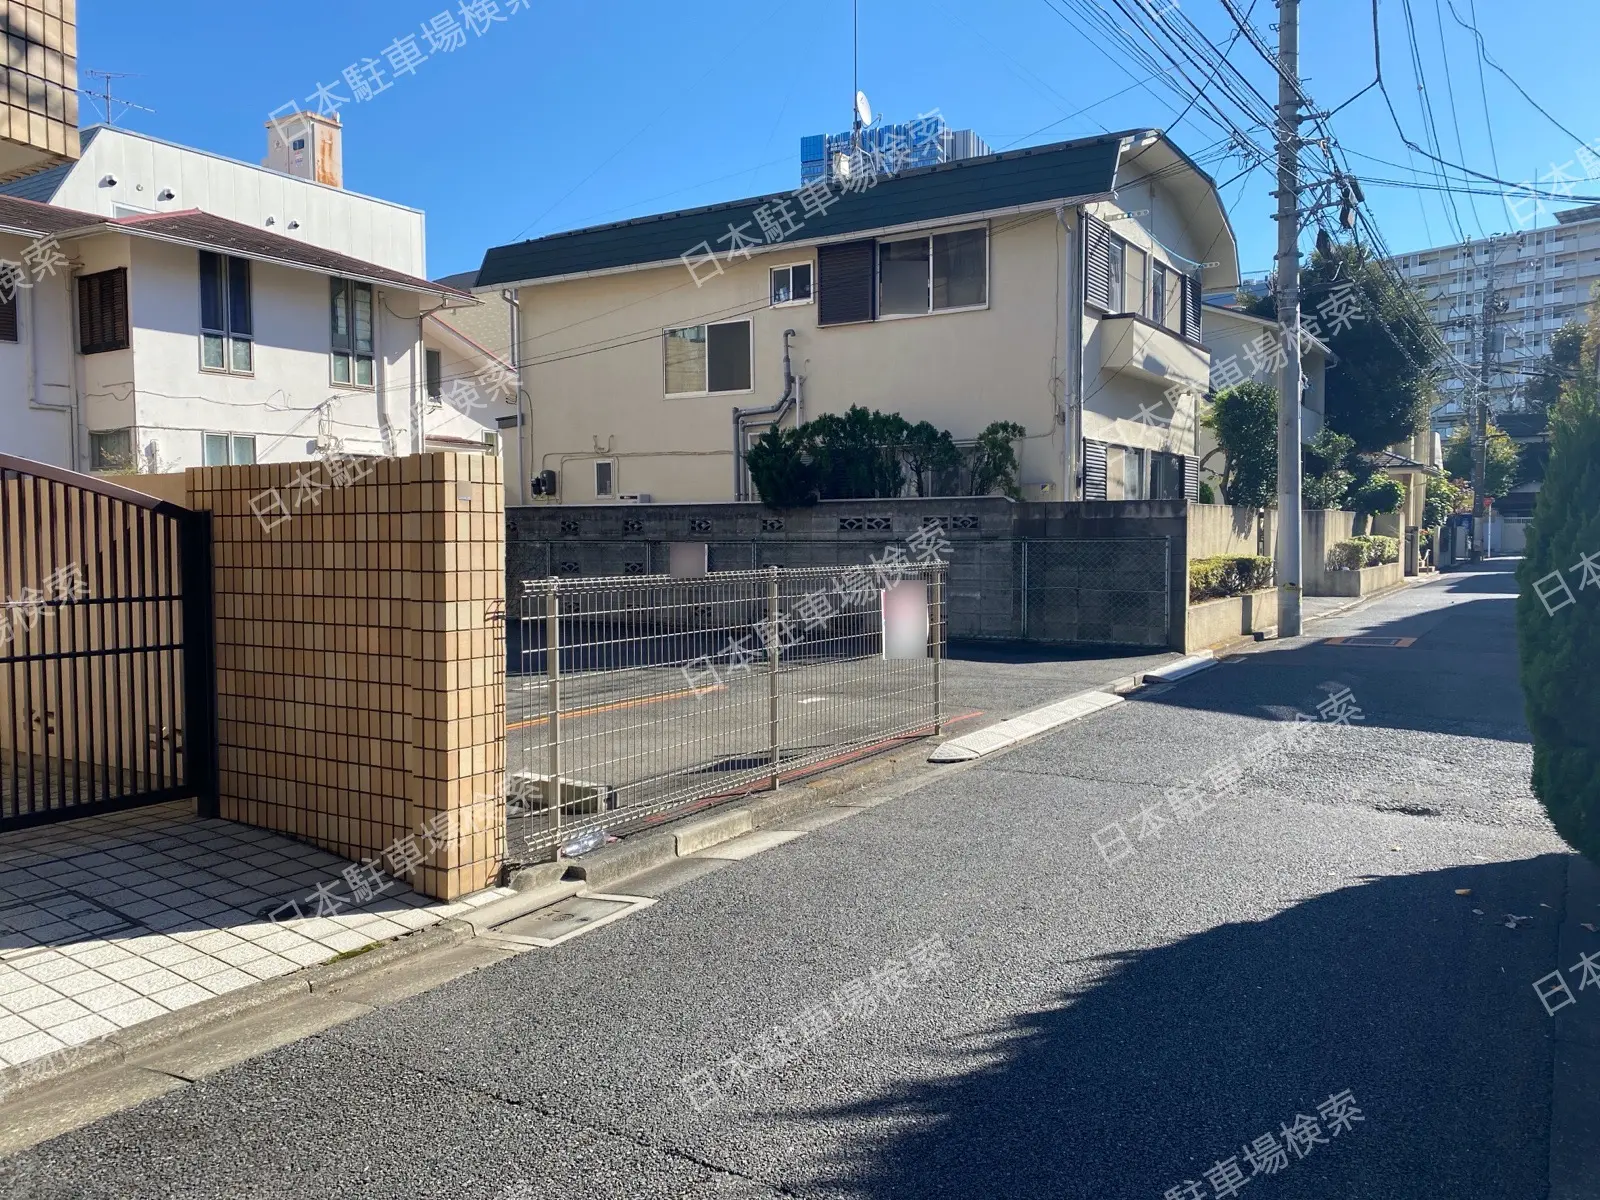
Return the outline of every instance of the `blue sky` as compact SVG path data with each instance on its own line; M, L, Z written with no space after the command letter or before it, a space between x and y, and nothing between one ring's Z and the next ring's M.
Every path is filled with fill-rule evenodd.
M529 236L794 187L800 136L847 126L851 93L850 0L571 4L537 0L452 52L436 55L367 101L344 104L346 186L427 210L431 275L476 268L486 247ZM996 149L1143 126L1166 128L1192 154L1219 140L1218 130L1134 68L1125 69L1065 18L1081 0L861 0L860 81L877 111L900 120L937 107L955 127L973 127ZM277 4L187 0L79 0L80 68L127 72L116 93L157 111L125 113L117 123L178 142L258 162L268 112L329 82L348 98L341 71L371 56L386 68L385 48L409 34L428 49L419 27L443 10L444 0L348 0L297 16ZM1582 177L1577 138L1600 144L1589 59L1600 40L1600 6L1589 0L1408 0L1443 157L1516 182L1553 171ZM1325 110L1340 104L1374 79L1371 15L1366 0L1306 0L1302 16L1302 70L1310 94ZM1376 222L1396 252L1515 227L1500 199L1445 196L1367 184ZM1426 161L1408 155L1377 89L1335 115L1333 128L1362 178L1408 180ZM1427 144L1403 0L1380 0L1384 75L1403 127L1413 142ZM1258 170L1224 189L1247 272L1269 268L1275 246L1270 177ZM1474 6L1492 57L1571 133L1563 132L1487 68L1482 91L1473 40L1451 19L1451 2L1464 18ZM1182 11L1218 41L1234 31L1220 0L1181 0ZM1263 93L1276 97L1271 68L1242 41L1231 54ZM1274 0L1255 0L1253 24L1273 41ZM1230 157L1209 166L1219 183L1239 173L1244 162ZM1565 186L1600 197L1599 179ZM86 100L83 122L98 120L98 107ZM516 0L497 0L503 16Z

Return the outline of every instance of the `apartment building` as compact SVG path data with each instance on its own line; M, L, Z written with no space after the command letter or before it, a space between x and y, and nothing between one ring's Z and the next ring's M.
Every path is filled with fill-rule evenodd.
M1432 321L1471 379L1478 379L1483 357L1483 312L1492 276L1494 294L1507 304L1494 320L1489 392L1492 409L1503 412L1516 404L1528 366L1548 352L1550 335L1570 321L1583 321L1594 283L1600 282L1600 205L1558 212L1554 228L1504 235L1400 255L1390 261L1418 292ZM1472 385L1458 377L1444 380L1446 399L1434 414L1434 429L1447 434L1472 415Z
M7 50L0 68L0 180L76 159L78 152L78 92L76 0L13 0L0 7L0 40Z
M1194 496L1198 478L1198 404L1208 388L1210 357L1201 335L1201 295L1238 286L1236 242L1212 180L1159 131L1140 130L917 168L839 189L820 177L801 189L550 236L487 251L476 290L512 288L518 300L521 386L529 407L516 476L542 479L540 503L725 501L754 497L743 455L761 432L858 405L929 422L968 442L993 421L1014 421L1027 431L1018 444L1021 494L1029 500L1172 499Z

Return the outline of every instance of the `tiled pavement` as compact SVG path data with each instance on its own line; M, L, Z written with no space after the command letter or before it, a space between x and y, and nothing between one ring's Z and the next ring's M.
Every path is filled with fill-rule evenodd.
M192 802L179 802L0 834L0 1067L20 1064L236 989L332 959L341 953L421 928L509 894L509 889L490 889L449 905L431 900L396 882L364 905L343 904L330 915L269 920L267 915L296 900L309 915L319 907L305 901L319 890L350 899L342 874L349 861L280 835L230 822L194 818Z

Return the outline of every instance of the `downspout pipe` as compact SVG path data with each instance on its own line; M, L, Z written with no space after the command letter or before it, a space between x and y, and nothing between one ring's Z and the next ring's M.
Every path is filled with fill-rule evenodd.
M779 424L794 401L795 379L792 370L790 339L796 336L796 331L792 327L783 332L783 357L784 389L779 401L771 406L740 409L736 406L732 410L733 460L734 494L737 501L747 499L741 467L743 434L746 419L771 416L773 426Z
M520 302L515 289L504 289L501 294L508 307L509 337L508 352L511 366L518 379L516 399L517 485L517 496L520 503L528 503L527 491L530 474L525 451L524 390L522 384L522 367L520 349Z
M1080 206L1076 210L1075 254L1067 272L1068 278L1070 349L1072 366L1067 376L1070 390L1068 401L1066 430L1068 441L1067 463L1068 473L1064 488L1064 500L1072 501L1082 500L1083 408L1085 381L1084 365L1085 287L1087 240L1086 211Z

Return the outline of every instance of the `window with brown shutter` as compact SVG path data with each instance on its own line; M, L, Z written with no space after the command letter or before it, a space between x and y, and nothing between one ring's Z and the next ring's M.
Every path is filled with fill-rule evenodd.
M78 280L79 332L81 353L87 355L127 349L130 345L126 267L82 276Z
M16 289L12 287L8 294L4 289L0 289L0 342L9 342L14 343L19 341L19 332L18 299Z
M817 263L818 325L829 325L870 321L874 319L875 264L877 249L876 240L868 239L818 247Z

